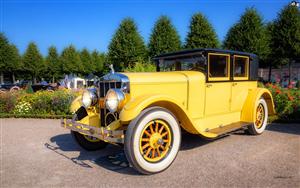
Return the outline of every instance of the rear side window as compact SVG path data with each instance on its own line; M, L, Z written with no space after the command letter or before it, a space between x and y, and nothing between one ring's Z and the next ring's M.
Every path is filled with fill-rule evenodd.
M249 65L249 58L244 56L234 56L233 71L234 80L241 80L248 79Z
M230 67L230 56L225 54L219 54L209 53L208 56L208 70L209 80L214 81L214 80L216 81L229 80L229 76L230 72L229 73Z

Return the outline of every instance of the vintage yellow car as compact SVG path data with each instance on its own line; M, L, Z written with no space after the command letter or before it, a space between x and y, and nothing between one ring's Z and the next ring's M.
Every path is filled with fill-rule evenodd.
M258 87L257 79L258 59L256 55L242 52L214 49L194 49L160 55L154 58L157 66L157 72L141 73L117 73L113 71L101 78L94 88L88 89L72 103L71 110L74 114L73 119L62 119L62 126L69 129L79 145L88 150L97 150L105 147L107 143L123 145L128 162L142 174L151 174L160 172L168 168L174 160L180 148L181 138L181 130L207 138L216 138L233 131L243 128L253 135L259 135L266 129L268 115L275 113L273 101L271 93L266 89Z

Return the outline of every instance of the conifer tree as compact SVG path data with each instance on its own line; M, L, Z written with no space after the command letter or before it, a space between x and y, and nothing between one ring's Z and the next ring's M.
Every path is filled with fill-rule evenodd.
M15 82L15 73L19 71L21 67L21 61L20 57L19 52L15 45L9 43L9 42L4 33L0 33L0 84L4 82L4 73L10 73L12 76L12 81Z
M28 46L25 53L24 53L23 57L24 69L31 75L34 84L37 83L37 79L42 77L41 73L43 73L43 68L44 70L45 66L43 58L39 51L37 46L35 43L31 42Z
M293 5L286 5L281 11L276 19L273 24L273 27L271 33L271 46L275 56L280 57L292 59L299 58L300 56L300 12L299 8Z
M63 50L60 57L60 61L62 69L62 72L65 74L80 74L85 71L83 70L84 68L82 64L81 63L80 56L76 49L73 45L70 45Z
M271 75L271 68L277 65L288 64L289 66L289 74L291 76L291 63L300 57L300 11L298 7L294 5L286 5L280 12L275 20L272 24L270 28L270 45L272 49L271 54L269 58L270 67L269 78ZM290 82L291 78L289 75L289 80Z
M122 70L127 67L134 65L137 62L145 59L147 54L146 48L143 40L139 33L136 25L132 18L125 18L121 23L119 27L115 33L109 45L108 56L108 62L113 64L116 70L118 71Z
M91 55L94 67L94 72L97 76L101 76L103 74L105 67L104 68L105 60L105 54L103 53L99 53L98 51L94 50Z
M45 60L47 68L46 70L47 70L48 77L52 79L52 82L54 82L59 78L61 77L61 67L59 59L59 55L57 51L56 47L52 46L48 48L48 55L46 56L46 60Z
M22 68L21 59L21 55L20 57L19 51L15 45L11 44L9 47L10 49L9 53L9 57L10 57L8 62L7 63L6 70L11 74L13 83L15 83L16 79L16 73L20 73L19 72Z
M85 47L80 53L80 57L83 68L84 66L83 73L86 75L93 73L94 73L95 69L95 66L94 66L92 57L88 50Z
M212 26L207 19L207 18L200 13L197 13L192 16L189 28L189 32L188 32L185 44L185 48L189 49L200 48L214 48L218 47L219 44L217 36Z
M162 53L164 53L176 51L180 49L181 45L180 38L175 28L172 24L170 19L169 18L165 16L161 16L156 22L152 31L152 33L150 37L150 41L148 46L149 50L149 54L151 58Z
M255 8L247 8L243 15L241 17L239 21L230 28L225 38L223 46L224 48L228 49L241 51L253 53L259 56L260 59L265 59L268 55L270 51L268 42L266 26L265 26L261 17L258 13Z

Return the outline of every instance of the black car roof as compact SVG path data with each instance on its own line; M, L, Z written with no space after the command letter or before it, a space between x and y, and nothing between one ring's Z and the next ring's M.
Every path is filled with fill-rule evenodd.
M258 56L252 53L243 52L231 50L227 50L212 48L198 48L196 49L181 50L179 51L173 52L161 54L157 56L154 57L153 60L171 56L174 56L187 54L201 52L214 52L221 53L232 54L241 55L250 56L251 58L255 58Z

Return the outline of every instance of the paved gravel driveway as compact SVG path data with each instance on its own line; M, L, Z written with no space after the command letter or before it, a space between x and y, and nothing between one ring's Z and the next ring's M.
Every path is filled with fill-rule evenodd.
M177 158L170 168L159 174L147 176L137 174L135 170L127 166L121 147L111 145L102 151L87 152L79 148L74 142L68 131L59 126L59 120L15 119L0 119L1 137L1 172L0 187L81 187L85 186L94 187L221 187L233 186L238 187L300 187L300 124L274 124L269 126L267 131L262 136L252 136L246 135L241 131L226 137L213 141L207 141L197 136L187 134L183 134L182 146Z

